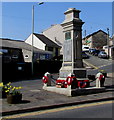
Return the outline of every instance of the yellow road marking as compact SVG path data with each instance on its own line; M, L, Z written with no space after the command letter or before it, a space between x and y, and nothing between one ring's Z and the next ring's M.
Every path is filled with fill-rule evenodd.
M57 112L66 110L70 110L79 108L88 107L94 106L98 105L96 106L100 105L112 103L114 103L114 101L107 101L103 102L92 103L88 104L80 105L75 106L77 105L73 106L60 108L56 108L49 110L40 111L34 112L24 113L16 115L13 115L4 117L2 117L6 119L17 118L21 118L27 116L31 116L44 114L49 113Z
M94 66L94 65L87 62L88 61L83 60L83 62L89 66L90 66L96 69L99 69L99 67Z

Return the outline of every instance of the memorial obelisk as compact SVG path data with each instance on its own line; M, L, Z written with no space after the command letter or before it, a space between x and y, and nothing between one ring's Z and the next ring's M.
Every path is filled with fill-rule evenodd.
M69 73L74 73L77 78L86 78L86 70L83 66L82 55L82 25L85 23L80 19L79 14L81 11L74 8L70 8L64 13L65 15L65 19L61 25L63 27L63 31L65 38L63 46L63 63L61 69L60 68L59 78L65 78L67 77Z

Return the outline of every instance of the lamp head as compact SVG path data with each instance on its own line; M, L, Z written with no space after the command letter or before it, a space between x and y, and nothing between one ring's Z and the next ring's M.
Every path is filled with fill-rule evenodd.
M40 2L38 3L39 5L44 4L44 2Z

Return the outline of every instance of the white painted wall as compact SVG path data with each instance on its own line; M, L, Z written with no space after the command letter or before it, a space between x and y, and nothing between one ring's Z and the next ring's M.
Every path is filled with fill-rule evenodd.
M112 43L114 46L114 35L113 33L112 39Z
M46 45L34 35L33 38L33 46L42 50L45 50L45 47ZM32 34L24 41L27 43L31 45L32 45Z
M109 55L110 59L112 56L111 52L111 48L109 46ZM108 56L108 48L107 48L105 49L104 49Z
M61 25L59 24L56 25L54 25L50 27L50 28L43 31L43 34L53 41L56 42L55 39L56 36L56 40L60 42L62 45L65 39L63 32L63 29Z
M43 31L43 34L51 40L59 45L61 45L62 48L61 47L60 54L63 54L63 42L64 42L65 38L64 34L63 34L63 27L60 24L54 25L47 29ZM60 44L58 44L58 42L57 41L59 41L60 42ZM58 40L56 41L56 40Z
M26 62L31 62L32 60L32 52L24 49L22 49L24 60ZM24 56L28 55L28 58Z

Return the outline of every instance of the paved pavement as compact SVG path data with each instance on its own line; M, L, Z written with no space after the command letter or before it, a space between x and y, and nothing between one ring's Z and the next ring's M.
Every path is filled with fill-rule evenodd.
M44 109L54 108L64 106L76 104L85 103L102 100L106 100L111 99L111 101L114 97L113 98L112 94L114 91L113 85L114 85L112 81L112 75L113 74L109 73L107 78L106 79L105 86L107 90L106 92L105 92L94 94L85 95L72 97L68 97L64 95L58 94L53 92L49 92L42 89L43 84L41 79L31 80L27 80L23 81L13 82L12 84L16 86L21 86L23 87L21 91L23 95L22 102L18 104L8 104L5 98L1 100L2 104L2 114L5 115L11 115L11 114L27 112L32 111ZM91 86L95 86L95 81L90 83Z

